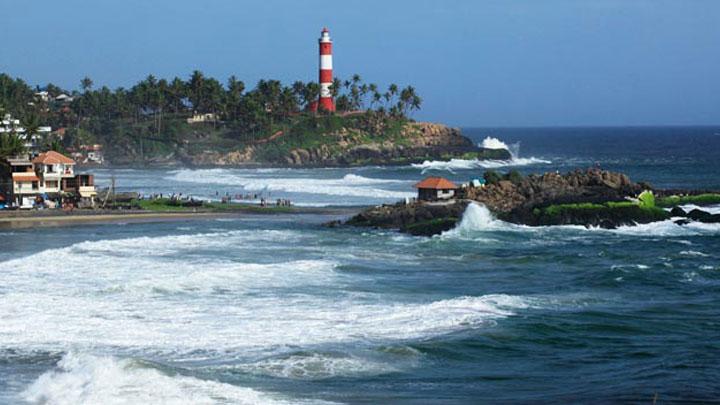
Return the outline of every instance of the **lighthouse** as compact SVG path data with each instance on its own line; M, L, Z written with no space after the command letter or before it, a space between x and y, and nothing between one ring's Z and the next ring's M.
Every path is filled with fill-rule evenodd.
M318 106L319 104L319 109L323 109L327 111L335 111L335 106L332 95L331 88L333 83L332 64L332 41L327 28L323 28L319 42L319 52L320 56L319 63L319 74L320 92Z

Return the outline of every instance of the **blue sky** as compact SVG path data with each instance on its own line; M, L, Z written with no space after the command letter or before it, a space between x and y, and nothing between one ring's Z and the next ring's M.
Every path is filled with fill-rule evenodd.
M358 72L367 82L413 84L424 99L424 108L415 118L465 126L679 125L720 123L720 0L479 0L455 1L391 0L338 1L290 0L239 1L131 0L1 0L7 13L0 24L0 71L19 76L34 85L52 82L67 88L77 88L82 77L88 74L98 85L129 86L151 73L160 77L187 76L196 68L223 81L233 73L250 85L262 78L276 78L284 81L317 80L317 37L322 26L328 26L335 42L334 73L345 77Z

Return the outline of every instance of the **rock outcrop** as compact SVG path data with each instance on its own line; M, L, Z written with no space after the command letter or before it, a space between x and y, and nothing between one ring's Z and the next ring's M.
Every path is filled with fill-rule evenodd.
M399 229L404 232L421 235L434 234L452 228L463 213L469 202L462 200L450 203L433 203L415 202L411 204L398 203L394 205L384 205L368 209L358 214L347 221L347 225L374 227L378 228ZM429 233L421 224L431 228Z
M193 154L185 154L180 157L183 163L195 166L249 166L266 165L296 167L317 167L375 165L393 165L419 163L425 160L440 160L460 157L469 158L505 160L512 158L507 150L487 149L478 147L469 139L463 136L459 129L439 124L423 123L406 123L393 138L371 137L365 132L357 129L343 128L323 136L327 141L315 147L283 149L283 136L276 134L273 142L275 146L266 143L228 152L209 150ZM276 146L280 151L269 156L262 151Z
M349 225L399 229L404 232L421 235L436 234L451 228L458 220L470 202L476 202L486 205L499 219L509 222L533 226L574 224L591 227L614 228L621 226L659 221L678 216L701 222L720 222L720 214L712 214L699 210L693 210L688 213L677 207L670 212L651 205L645 205L627 200L638 196L643 190L651 190L650 185L632 182L626 175L597 169L590 169L583 171L579 170L562 175L555 173L518 177L513 181L506 179L478 188L459 189L456 201L440 203L416 202L409 204L386 205L369 209L346 221ZM659 195L665 194L662 190L658 190Z

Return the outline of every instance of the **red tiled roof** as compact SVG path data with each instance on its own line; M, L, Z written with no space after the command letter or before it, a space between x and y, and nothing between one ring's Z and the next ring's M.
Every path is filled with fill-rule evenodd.
M23 172L15 172L17 173L12 173L12 177L13 181L18 182L26 182L39 181L39 179L35 173L33 172L21 173Z
M33 163L50 164L58 164L62 163L67 164L75 164L74 160L71 159L55 151L50 151L41 153L32 161Z
M415 185L415 188L422 189L434 189L438 190L449 189L456 189L458 188L455 184L448 180L444 178L440 177L429 177Z

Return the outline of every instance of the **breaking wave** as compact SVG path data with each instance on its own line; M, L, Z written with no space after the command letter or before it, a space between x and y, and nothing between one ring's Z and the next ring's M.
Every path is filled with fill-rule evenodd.
M292 176L282 175L289 172L272 172L270 177L261 172L253 172L237 169L182 169L171 172L166 179L180 182L242 187L245 191L261 192L265 191L276 192L307 193L333 196L383 198L401 198L412 197L415 193L389 189L388 186L408 184L412 182L403 180L370 178L350 173L341 178L327 178L303 177L298 174Z
M480 231L507 229L513 227L513 225L496 219L489 210L485 206L473 202L468 205L464 212L460 223L454 228L448 231L444 232L442 236L447 236L451 237L458 236L465 236Z
M684 225L680 225L671 220L660 221L646 224L641 224L619 227L615 229L591 228L579 225L562 225L534 227L514 224L496 219L490 211L483 205L472 202L468 205L460 222L452 229L443 233L440 237L471 237L479 232L488 231L504 231L527 232L532 233L554 231L562 231L606 233L628 236L649 237L674 237L704 235L714 235L720 233L720 224L711 223L691 222Z
M305 400L294 398L290 400L275 398L272 395L248 388L176 374L170 376L146 362L138 360L96 356L71 352L61 359L54 370L46 372L23 392L24 399L33 403L64 404L125 404L129 403L146 404L214 404L219 403L254 404L322 403L322 401Z
M553 163L551 161L534 157L522 158L519 155L520 143L508 145L504 142L494 137L486 137L479 146L488 149L504 149L511 153L511 160L452 159L448 161L425 161L419 164L412 164L412 167L420 169L424 173L431 170L441 170L453 172L457 170L489 169L545 164Z
M497 138L488 136L481 142L480 146L487 149L504 149L510 151L510 147L508 145Z
M424 339L479 327L514 314L515 310L529 307L531 299L517 296L491 295L452 298L431 302L394 302L383 297L337 292L346 279L333 260L310 259L260 263L249 262L243 249L257 252L263 245L262 239L285 238L288 245L304 244L299 231L260 231L255 234L239 231L202 234L131 238L78 243L64 248L49 249L29 256L0 263L5 270L3 282L9 292L0 296L0 305L5 311L0 338L7 345L40 350L64 348L78 349L112 347L153 352L166 357L193 356L197 353L218 353L229 350L245 353L266 352L277 354L276 349L290 346L347 343L352 345ZM270 259L278 248L277 244L271 244ZM57 266L39 266L38 263L63 263Z

